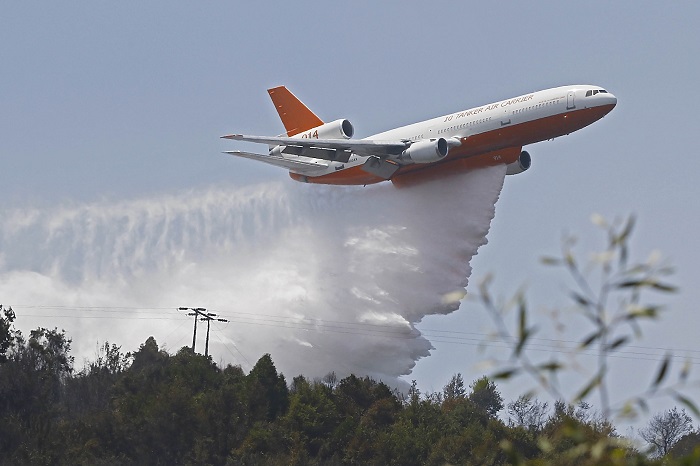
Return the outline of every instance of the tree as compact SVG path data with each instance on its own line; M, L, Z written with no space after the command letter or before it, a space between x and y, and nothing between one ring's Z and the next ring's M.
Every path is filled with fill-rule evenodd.
M15 318L15 314L11 307L5 308L0 304L0 364L7 362L7 351L13 344L15 336L12 328Z
M133 355L133 362L131 367L132 371L140 372L144 368L151 370L156 366L162 366L168 358L168 354L160 349L154 337L150 336Z
M126 354L121 353L121 347L106 342L98 350L95 361L87 363L84 368L73 377L66 381L66 394L64 402L69 411L74 414L85 415L89 412L97 412L108 408L113 388L119 376L128 368L131 356L130 352Z
M333 371L332 371L328 373L321 379L321 382L331 389L333 389L337 386L338 382L337 374Z
M228 403L216 396L223 378L228 376L218 369L208 356L193 353L189 347L184 347L173 356L160 349L154 338L150 336L135 354L132 365L118 376L110 398L111 413L106 428L97 433L91 441L106 446L110 451L128 458L124 463L145 464L182 464L188 462L223 464L220 444L227 444L226 453L231 450L228 441L228 434L231 424L226 417L236 414L235 403ZM117 369L124 359L112 350L112 359ZM221 431L214 431L210 426L215 422Z
M269 353L265 354L259 359L246 378L248 386L249 406L250 413L253 420L264 421L273 421L279 416L283 415L286 411L289 404L289 394L284 375L278 373Z
M547 402L541 402L529 395L522 395L516 400L507 404L507 411L509 415L509 425L514 426L520 426L526 428L529 432L537 433L541 431L546 421L549 407Z
M283 420L288 432L285 436L294 440L293 451L301 452L312 457L322 457L326 458L336 453L337 449L329 445L328 439L342 419L339 415L331 397L332 391L325 382L315 382L311 384L302 376L293 378L293 391L290 397L290 402L288 410Z
M71 341L62 330L39 328L31 331L29 340L25 340L20 333L16 332L13 338L13 348L6 363L0 366L0 457L12 459L8 462L17 464L36 463L52 463L63 445L56 434L57 420L64 413L60 402L65 380L71 375L73 368L73 357L69 355Z
M669 451L669 455L675 458L682 458L694 455L695 460L700 460L700 428L695 431L688 434L679 439Z
M462 399L466 398L466 391L461 373L457 373L457 374L453 376L443 389L443 399L446 401L452 401L458 399Z
M30 332L30 338L28 344L28 348L31 359L36 369L40 371L44 370L56 375L60 376L72 373L74 357L69 356L72 340L67 337L64 330L59 332L57 328L50 330L43 328L39 328Z
M468 397L476 406L492 418L496 416L499 411L503 409L503 399L497 388L496 384L492 380L485 376L473 382L470 386L472 390Z
M94 374L102 374L117 375L128 369L132 357L131 353L121 353L121 347L114 344L110 345L107 341L99 348L97 356L95 361L87 365L87 373Z
M674 445L684 436L691 433L693 429L692 420L690 416L686 413L684 409L680 411L675 407L663 413L654 415L646 427L638 431L640 436L651 445L656 455L661 456L665 456Z

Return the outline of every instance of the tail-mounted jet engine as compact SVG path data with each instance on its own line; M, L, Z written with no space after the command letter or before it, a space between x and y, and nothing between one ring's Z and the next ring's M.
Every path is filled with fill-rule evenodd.
M351 154L348 150L338 151L331 149L313 148L289 145L290 146L269 146L271 156L283 156L283 154L295 156L302 156L318 158L329 160L336 160L340 162L347 163ZM291 137L302 139L350 139L354 133L353 125L347 119L340 119L319 126L297 134Z
M340 119L308 130L295 135L293 137L308 139L350 139L354 133L353 125L347 119Z

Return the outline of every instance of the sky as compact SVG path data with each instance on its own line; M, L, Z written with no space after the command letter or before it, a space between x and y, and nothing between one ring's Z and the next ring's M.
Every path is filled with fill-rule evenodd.
M534 160L531 170L505 180L484 245L469 263L472 270L468 290L489 274L494 275L493 293L504 298L525 286L534 318L547 333L552 308L564 309L564 320L578 321L566 311L568 279L559 271L541 266L539 258L559 252L561 238L570 232L579 237L580 257L603 247L604 237L589 219L594 212L612 220L635 214L638 222L632 240L632 256L641 262L657 249L677 268L672 280L681 290L672 298L648 296L668 306L663 318L645 328L638 352L616 360L611 389L617 401L648 386L665 351L693 359L696 379L700 368L697 343L700 259L696 177L700 164L694 145L700 48L697 31L700 8L695 2L592 2L574 7L564 3L356 2L336 8L325 2L300 1L293 4L180 3L158 2L68 3L13 2L2 5L0 18L0 154L2 234L0 302L42 316L43 325L60 327L75 323L60 312L30 307L46 304L46 296L21 293L12 280L20 274L37 273L35 285L51 286L57 301L94 306L137 306L137 295L151 290L131 286L141 273L162 274L161 285L177 274L186 287L188 274L181 261L203 262L223 240L210 240L194 260L183 250L164 263L131 264L135 257L147 257L148 243L133 242L132 249L106 264L89 255L120 241L114 231L151 238L149 231L129 230L129 220L142 229L139 217L175 219L153 224L207 228L196 208L244 201L293 217L300 198L331 197L337 204L308 204L298 223L282 221L282 228L301 227L314 231L314 211L330 225L324 210L351 206L361 191L294 186L284 170L222 155L222 150L260 148L218 139L232 132L273 135L283 130L265 89L285 84L324 120L350 119L358 138L444 114L559 85L596 83L618 96L618 106L602 120L574 134L527 147ZM464 334L456 344L434 337L429 356L422 355L404 380L416 379L423 392L440 390L457 371L470 381L484 373L479 364L491 354ZM426 335L456 330L483 340L494 326L479 304L466 300L455 313L424 318L416 327ZM129 332L123 320L102 319L99 331L87 323L73 337L75 346L93 345L102 330L120 329L109 341ZM155 337L175 348L189 343L185 318ZM123 303L87 302L99 287L111 288L102 298L124 292ZM501 386L507 400L534 384L526 380ZM46 236L52 225L69 225L68 244ZM245 366L245 347L238 345L220 357ZM271 258L260 243L251 243L255 262ZM166 302L162 289L153 308L200 304ZM453 237L435 237L435 245L451 244ZM275 227L274 215L255 225ZM175 243L198 248L194 238ZM700 389L685 391L700 401ZM278 244L273 231L267 244ZM41 281L59 275L61 281ZM543 332L541 338L560 338Z

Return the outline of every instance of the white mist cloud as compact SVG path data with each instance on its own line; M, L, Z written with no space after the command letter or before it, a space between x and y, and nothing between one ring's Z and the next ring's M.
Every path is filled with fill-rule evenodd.
M399 190L387 183L367 188L318 187L293 183L265 184L239 190L221 188L142 200L43 209L5 211L0 229L0 303L16 307L19 327L25 330L39 326L65 328L72 339L77 360L93 357L97 342L108 341L134 351L150 334L172 351L191 343L193 320L173 308L180 306L204 307L231 321L213 323L209 350L217 361L240 363L247 369L264 353L269 352L278 366L289 378L302 373L312 378L334 370L338 375L367 374L390 382L409 372L419 358L428 356L432 345L413 326L426 315L456 310L471 271L469 261L485 240L503 182L505 168L495 167ZM198 324L198 350L203 351L206 324Z

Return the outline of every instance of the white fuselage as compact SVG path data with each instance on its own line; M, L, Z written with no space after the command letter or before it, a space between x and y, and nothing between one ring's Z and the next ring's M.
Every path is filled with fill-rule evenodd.
M548 118L594 107L614 106L617 100L613 94L602 90L599 86L585 85L572 85L548 89L449 114L397 128L370 136L363 139L370 140L405 140L416 141L437 138L453 139L468 144L470 138L486 133L498 132L504 129ZM347 163L324 161L329 167L316 175L328 174L362 165L368 157L353 155ZM529 139L525 134L521 141L508 141L508 145L523 145L562 135L555 131L550 137ZM581 128L572 127L570 132Z

